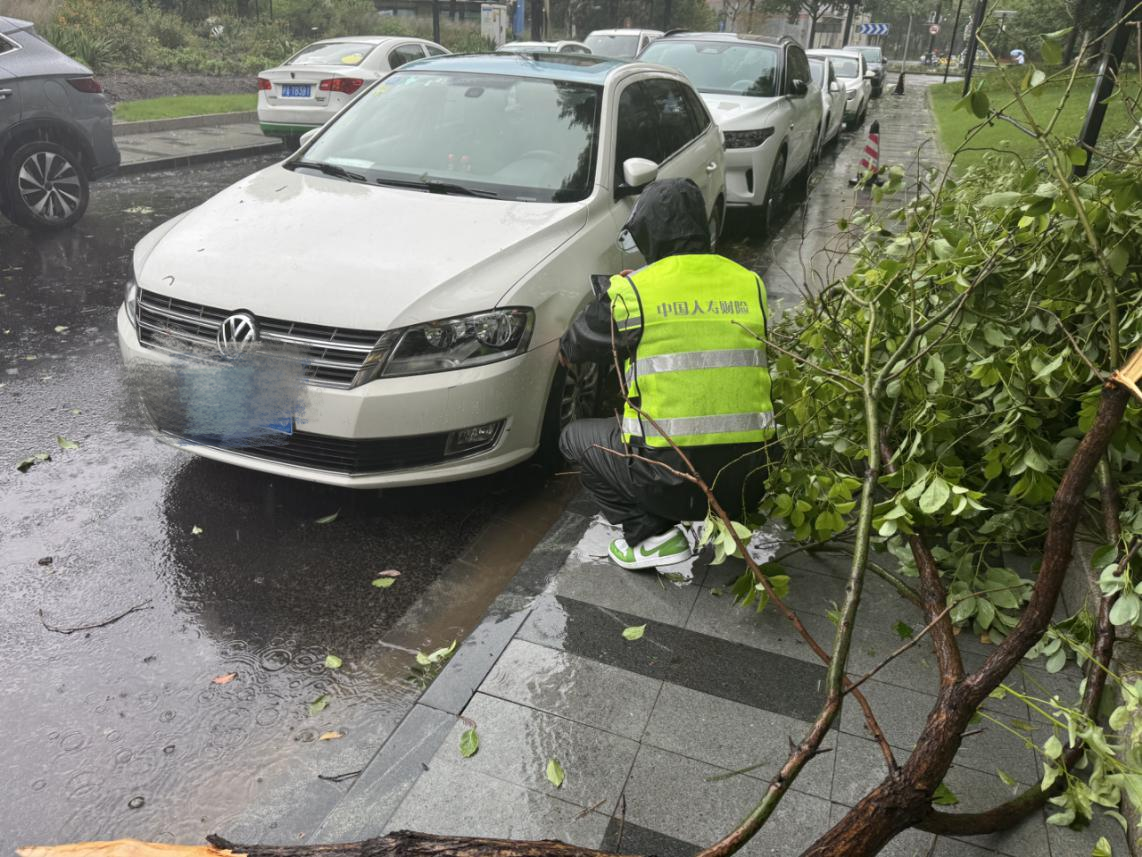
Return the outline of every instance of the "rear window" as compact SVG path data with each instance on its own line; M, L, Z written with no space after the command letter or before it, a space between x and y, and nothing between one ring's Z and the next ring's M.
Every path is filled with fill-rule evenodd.
M593 54L608 57L633 59L639 52L639 37L636 35L591 33L584 42Z
M866 62L882 62L882 51L880 47L876 46L869 46L867 47L853 47L844 49L862 54Z
M286 65L333 65L358 66L376 46L368 43L352 43L338 42L336 43L316 43L305 47L287 61Z
M16 49L16 45L3 36L0 36L0 54Z

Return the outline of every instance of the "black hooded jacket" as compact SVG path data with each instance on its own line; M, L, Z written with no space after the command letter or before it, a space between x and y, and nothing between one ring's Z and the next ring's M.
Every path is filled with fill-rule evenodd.
M706 254L711 252L709 227L707 223L705 202L698 186L690 179L664 179L652 183L639 196L626 226L648 265L673 255ZM560 352L571 363L595 362L609 365L612 360L612 343L617 344L620 358L625 358L637 343L639 334L638 329L622 334L612 330L612 316L609 298L603 295L590 304L573 322L560 341Z

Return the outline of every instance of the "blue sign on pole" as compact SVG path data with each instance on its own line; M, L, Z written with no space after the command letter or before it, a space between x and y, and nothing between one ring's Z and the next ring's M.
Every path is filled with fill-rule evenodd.
M857 32L864 35L886 35L889 31L890 25L886 23L866 23L858 25Z
M518 38L523 33L525 25L525 0L516 0L513 27L514 35Z

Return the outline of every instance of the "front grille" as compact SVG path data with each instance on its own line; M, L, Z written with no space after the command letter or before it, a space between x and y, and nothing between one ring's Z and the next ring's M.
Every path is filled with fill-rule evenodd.
M344 388L351 387L357 373L381 336L380 332L348 328L324 326L260 317L257 321L261 341L302 363L306 380L313 383ZM142 346L174 353L189 352L204 355L214 354L218 330L221 323L232 311L189 302L140 289L138 307L138 334Z
M275 443L262 446L240 446L229 451L272 461L350 475L362 475L430 465L479 453L494 447L502 431L479 447L469 448L457 455L447 452L448 432L402 437L367 439L347 439L296 431L291 435L283 435ZM203 444L214 446L209 439L200 439ZM193 443L194 439L182 438Z

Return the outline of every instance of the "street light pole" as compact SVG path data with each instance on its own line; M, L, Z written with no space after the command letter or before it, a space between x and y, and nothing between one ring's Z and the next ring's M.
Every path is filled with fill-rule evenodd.
M967 55L965 59L965 71L962 95L966 95L970 90L971 81L978 45L977 36L985 15L987 6L987 0L979 0L972 19L971 34L967 44Z
M948 52L947 60L943 77L943 83L947 82L951 59L954 55L955 42L963 4L963 0L959 0L955 16L955 21L952 28L951 39Z
M842 47L850 43L852 25L855 12L855 7L859 4L860 0L849 0L842 41Z

